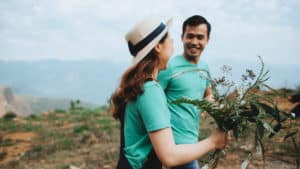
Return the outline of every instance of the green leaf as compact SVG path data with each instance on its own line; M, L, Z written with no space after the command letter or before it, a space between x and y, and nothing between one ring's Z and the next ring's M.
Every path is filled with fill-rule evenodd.
M285 140L290 137L294 136L298 131L294 131L294 132L289 133L284 137L284 141Z
M248 121L252 123L256 123L256 118L252 117L250 117L246 119L248 120Z
M238 125L237 125L233 127L233 134L236 139L238 139L239 133Z
M273 128L274 132L276 132L277 133L281 128L282 127L281 123L277 123ZM271 133L269 136L269 138L273 137L275 134L275 133Z
M260 155L262 155L262 151L263 153L262 149L262 145L261 144L257 144L256 147L256 153Z
M264 135L264 128L265 130L264 123L262 121L258 120L256 122L257 129L257 133L259 138L262 139Z
M260 113L258 111L248 110L250 111L245 111L240 113L240 115L246 117L251 117L256 116ZM256 108L255 110L257 110Z
M256 153L260 155L262 155L263 159L263 162L265 162L265 153L264 146L261 139L256 136L255 138L256 146Z
M276 133L270 125L270 124L267 123L263 121L263 125L265 129L266 129L270 132L275 134Z
M256 117L258 115L260 111L259 110L259 106L255 104L250 104L252 114L253 113Z
M274 108L273 108L270 106L266 104L262 103L257 103L263 110L264 108L264 111L268 114L269 114L274 118L275 118L276 121L280 122L280 116L279 111L276 107Z
M247 168L249 164L251 159L252 159L252 154L250 153L247 158L246 161L245 159L241 165L241 169L246 169Z

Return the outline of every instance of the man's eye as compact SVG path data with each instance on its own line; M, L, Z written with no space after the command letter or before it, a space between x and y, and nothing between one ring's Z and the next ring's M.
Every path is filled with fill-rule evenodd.
M197 39L200 40L202 40L204 37L204 35L197 35Z
M194 38L194 35L190 34L189 35L188 33L187 38L192 39Z

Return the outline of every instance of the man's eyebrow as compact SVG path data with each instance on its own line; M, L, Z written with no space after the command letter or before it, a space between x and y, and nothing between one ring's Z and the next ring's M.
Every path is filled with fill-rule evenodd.
M201 33L199 33L195 34L197 33L186 33L189 35L196 35L194 36L205 35Z

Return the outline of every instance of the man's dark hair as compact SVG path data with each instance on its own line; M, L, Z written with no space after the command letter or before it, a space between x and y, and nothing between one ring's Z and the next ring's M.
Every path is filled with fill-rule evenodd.
M207 35L209 39L210 36L211 26L209 22L203 17L199 15L194 15L190 17L185 20L182 27L182 37L184 33L187 26L197 26L201 24L206 24L207 28Z

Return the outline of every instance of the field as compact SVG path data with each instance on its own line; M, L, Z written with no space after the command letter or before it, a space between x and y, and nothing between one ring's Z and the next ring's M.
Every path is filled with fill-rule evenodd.
M118 158L119 146L119 123L113 119L111 115L107 113L106 108L99 108L93 109L78 107L67 110L57 110L50 112L46 112L40 115L32 115L25 118L17 117L0 118L0 169L82 169L111 169L115 167ZM265 169L296 169L296 161L297 153L290 138L283 142L283 133L279 133L270 140L264 140L266 160L265 158ZM245 135L239 140L233 140L227 151L226 157L222 158L217 168L220 169L235 169L240 168L241 163L246 159L249 153L255 149L253 139L247 139ZM205 138L214 126L210 117L202 116L201 131L201 138ZM254 153L253 157L248 168L252 169L263 168L263 161L261 156ZM293 124L295 129L300 127L300 120L296 121L288 121ZM300 135L298 132L295 136L298 146L300 143ZM282 106L289 106L287 102L282 101ZM204 158L198 161L202 165L206 158Z

